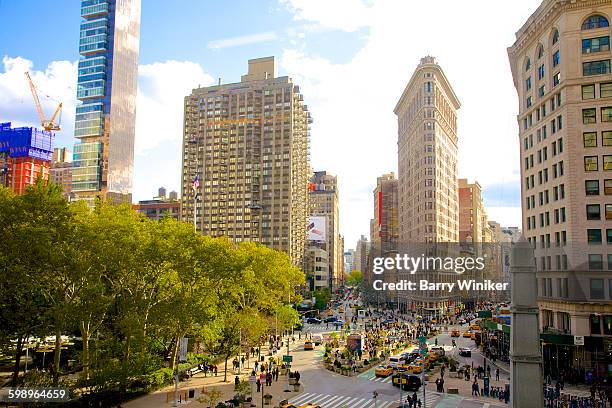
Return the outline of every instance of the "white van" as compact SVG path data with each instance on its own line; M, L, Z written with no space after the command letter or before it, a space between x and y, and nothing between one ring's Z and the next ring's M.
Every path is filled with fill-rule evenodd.
M395 369L400 365L404 363L404 359L401 356L397 355L395 356L393 356L389 357L389 365L393 368Z

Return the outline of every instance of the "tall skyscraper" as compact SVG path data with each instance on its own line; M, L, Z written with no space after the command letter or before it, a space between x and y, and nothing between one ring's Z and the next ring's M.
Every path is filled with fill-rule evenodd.
M79 51L77 97L82 103L76 107L75 128L75 137L80 140L74 145L72 190L79 199L92 201L97 197L103 197L115 201L131 201L134 157L135 123L141 4L141 0L82 0L81 5L81 17Z
M381 176L377 178L377 183L373 193L374 214L370 222L370 239L371 245L369 258L376 257L393 257L397 253L398 247L398 180L393 172ZM364 272L364 280L367 288L372 287L374 279L381 279L385 282L398 282L397 271L386 271L382 276L373 274L372 270L368 269L367 273ZM369 300L378 302L379 304L381 300L389 303L397 301L397 292L388 290L381 293L376 293L374 298L368 291L366 295Z
M358 270L362 272L365 276L368 272L368 260L370 255L370 251L371 245L366 236L362 235L358 241L357 240L356 248L353 254L353 263L352 270Z
M194 89L185 99L185 119L183 143L182 182L182 220L194 221L194 193L197 193L195 222L197 231L214 236L227 236L236 241L257 241L275 249L287 251L295 265L302 266L305 247L308 205L309 157L309 126L311 119L299 88L289 77L275 77L274 57L249 60L248 74L242 76L241 82Z
M443 248L439 243L457 243L459 238L457 167L457 111L460 107L460 103L442 69L433 57L427 56L422 58L394 109L398 119L398 167L399 239L401 252L411 251L415 257L425 251L429 254L433 251L440 255ZM403 291L400 295L400 307L419 311L425 315L441 315L452 305L453 300L447 291ZM436 271L422 278L432 281L443 282L456 280L456 275ZM415 278L400 272L400 279ZM422 249L416 246L428 246Z
M458 242L457 145L457 113L460 103L444 73L433 57L427 56L422 59L411 78L394 110L398 118L399 220L399 238L401 242Z
M612 104L612 85L609 18L612 14L612 2L591 0L576 2L545 0L516 33L516 42L507 50L519 104L518 114L522 205L522 227L524 235L534 247L537 272L540 327L546 337L543 348L545 375L550 374L554 379L561 373L578 369L590 371L597 377L609 372L612 356L609 352L612 342ZM583 341L575 344L573 336L585 336Z
M340 242L339 225L339 195L337 177L323 171L314 172L309 185L309 216L321 216L325 217L326 222L326 241L322 243L329 257L329 285L330 289L338 286L342 278L343 268L343 257L342 246Z

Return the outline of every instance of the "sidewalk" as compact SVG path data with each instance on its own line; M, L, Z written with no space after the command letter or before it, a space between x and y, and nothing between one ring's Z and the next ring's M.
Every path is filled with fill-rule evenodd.
M225 401L231 399L234 395L234 380L236 375L242 380L248 380L258 356L248 358L248 364L245 358L245 368L240 370L240 374L236 374L232 369L232 363L233 357L228 360L227 382L224 382L224 362L218 364L218 376L208 374L205 378L204 373L199 373L187 380L179 383L179 393L184 395L190 390L194 390L194 397L181 404L193 407L204 407L208 405L197 401L203 389L209 389L216 388L223 393L219 401ZM171 385L121 405L125 408L169 407L173 406L174 398L174 385ZM264 394L271 394L273 398L269 407L278 406L279 401L293 397L303 391L303 385L299 392L293 392L293 386L289 387L292 392L284 392L286 385L286 376L279 375L278 381L273 381L272 387L264 387ZM253 404L258 407L262 407L262 392L256 392L256 385L252 384ZM268 348L261 346L261 355L268 361ZM298 341L296 336L296 342L291 344L293 350L303 344L303 339ZM280 357L284 353L276 353L273 357Z

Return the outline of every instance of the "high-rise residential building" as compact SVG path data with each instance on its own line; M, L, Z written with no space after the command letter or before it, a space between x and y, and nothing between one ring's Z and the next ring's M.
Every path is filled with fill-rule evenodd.
M371 244L370 253L370 257L393 257L397 253L398 247L398 181L394 173L383 174L383 175L377 178L376 186L373 192L373 202L374 212L373 217L370 222L370 240ZM387 271L381 276L373 274L370 267L366 273L364 273L364 281L367 288L371 288L375 279L381 279L385 282L398 282L396 271ZM397 300L397 292L388 290L381 293L384 297L383 301L390 302ZM376 302L380 302L380 293L376 293ZM368 292L367 296L370 301L375 299Z
M79 51L77 97L81 104L77 105L75 121L75 136L79 141L74 145L72 191L78 199L92 201L98 196L114 201L131 201L134 157L135 123L141 4L141 0L82 0Z
M394 110L398 120L398 159L399 179L398 183L399 199L399 241L404 242L458 242L457 145L457 113L460 103L442 69L437 63L434 57L427 56L422 58L400 98Z
M374 216L370 224L370 241L373 249L375 248L383 253L397 250L398 238L398 181L393 172L378 177L376 186L373 192L374 212Z
M353 266L354 262L354 252L356 252L352 249L348 249L344 251L344 270L346 274L347 274L354 270Z
M540 325L544 335L544 372L555 378L561 373L577 369L593 372L595 377L608 373L612 358L609 352L612 341L612 85L610 42L610 19L612 15L612 2L589 0L577 2L545 0L517 32L514 44L507 50L519 104L518 122L519 132L523 234L534 247L537 270ZM573 336L585 336L579 343L575 343Z
M306 248L304 262L304 267L303 269L306 276L307 288L311 291L325 288L329 288L330 275L329 268L330 268L329 261L330 257L327 251L323 248L315 246L310 246Z
M458 179L459 210L459 243L491 242L492 238L482 194L482 188L478 182L468 183L467 179Z
M316 171L313 175L310 181L309 188L309 216L325 216L325 225L326 241L321 243L328 254L329 258L328 262L329 266L329 287L332 289L338 286L342 279L343 267L343 255L340 243L339 222L339 195L337 177L330 174L324 171Z
M274 57L249 60L247 74L243 75L239 83L223 84L195 89L185 98L182 176L182 220L194 220L194 202L196 210L196 230L214 236L227 236L236 241L256 241L276 249L287 251L295 265L302 266L305 247L308 207L309 155L309 125L312 119L298 87L288 76L276 77Z
M50 181L58 185L62 185L63 195L67 197L71 197L72 179L72 154L71 150L65 147L60 148L55 148L50 166Z
M420 62L403 92L394 110L398 120L398 196L399 210L398 231L401 253L412 252L412 256L418 256L425 250L429 256L434 253L438 256L451 255L448 251L453 249L449 243L457 243L459 239L459 213L457 171L457 111L460 107L460 103L446 76L434 57L426 56ZM416 310L425 315L441 315L456 301L447 291L416 291L401 291L398 300L400 309ZM456 281L456 274L432 270L430 275L423 275L422 279L439 282ZM401 280L415 278L402 272L398 275Z
M365 235L362 235L356 244L356 248L353 255L353 261L352 270L358 270L362 272L365 276L368 272L369 266L368 261L369 263L370 250L371 246L370 243Z

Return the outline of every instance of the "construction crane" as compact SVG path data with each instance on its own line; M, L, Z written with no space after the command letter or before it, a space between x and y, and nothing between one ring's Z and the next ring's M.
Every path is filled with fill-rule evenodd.
M25 72L25 75L28 81L30 88L38 113L41 124L44 130L49 131L57 131L61 130L61 112L63 104L60 102L51 119L47 121L44 115L36 87L30 76L29 72ZM58 124L54 123L59 114Z

